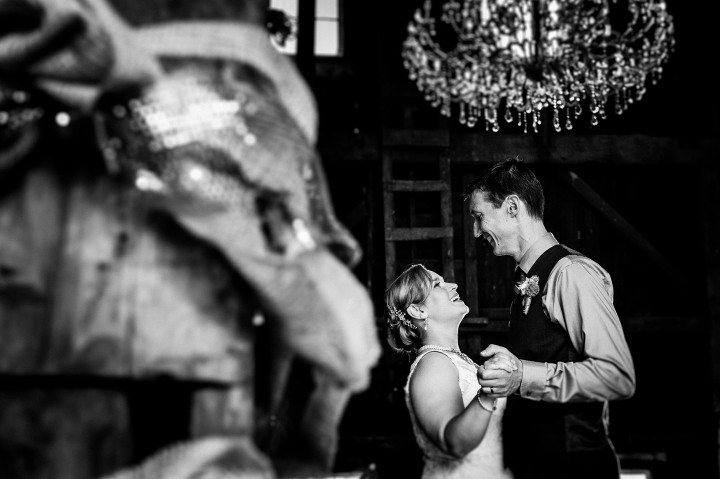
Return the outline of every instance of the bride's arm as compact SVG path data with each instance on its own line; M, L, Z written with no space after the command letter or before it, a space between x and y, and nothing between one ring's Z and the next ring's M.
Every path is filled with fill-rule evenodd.
M493 399L481 397L472 401L465 408L459 386L458 372L451 360L441 353L428 353L419 363L411 379L409 387L410 397L415 414L420 426L437 446L448 454L459 458L464 456L479 445L485 435L493 407Z

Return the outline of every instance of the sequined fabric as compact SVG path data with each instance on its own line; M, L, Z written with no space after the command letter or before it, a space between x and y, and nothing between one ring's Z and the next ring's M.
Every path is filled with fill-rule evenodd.
M30 92L0 84L0 172L13 166L29 153L36 144L40 128L39 123L43 116L43 110L40 105L32 96Z
M185 60L179 64L168 61L167 76L138 96L127 98L116 95L104 98L96 116L100 141L110 171L125 174L139 189L202 211L206 208L223 210L230 214L239 213L263 216L268 246L276 252L290 254L314 248L317 242L327 245L343 261L353 266L359 259L360 250L355 240L335 219L317 154L278 100L273 86L256 70L227 61Z

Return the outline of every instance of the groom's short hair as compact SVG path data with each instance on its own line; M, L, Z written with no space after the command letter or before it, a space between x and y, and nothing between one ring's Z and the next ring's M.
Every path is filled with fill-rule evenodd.
M485 199L491 203L495 208L499 208L507 196L515 194L524 202L530 216L542 221L544 217L544 195L542 186L532 170L518 157L513 157L495 164L479 176L472 180L463 193L463 200L467 201L476 190L485 194Z

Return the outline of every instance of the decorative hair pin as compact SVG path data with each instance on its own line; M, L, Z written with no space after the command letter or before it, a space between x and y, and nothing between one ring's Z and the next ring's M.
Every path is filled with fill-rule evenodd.
M398 321L407 327L413 329L417 329L417 326L407 319L404 312L399 310L395 308L389 308L390 317Z

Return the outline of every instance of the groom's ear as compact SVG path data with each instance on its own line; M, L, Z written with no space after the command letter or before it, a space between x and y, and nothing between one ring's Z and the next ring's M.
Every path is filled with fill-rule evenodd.
M427 311L420 306L415 304L411 304L407 310L408 314L415 319L424 320L427 316Z
M521 200L517 195L513 194L506 197L505 202L505 207L507 212L510 217L515 218L520 210L521 206Z

